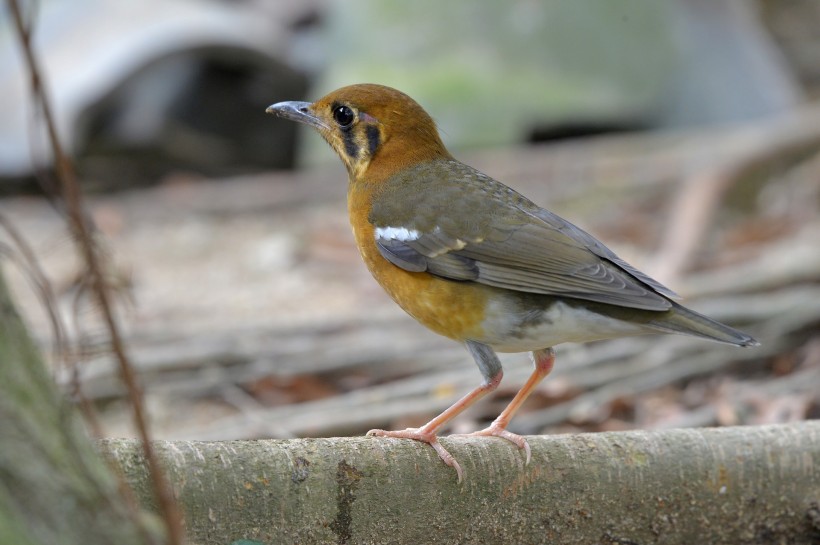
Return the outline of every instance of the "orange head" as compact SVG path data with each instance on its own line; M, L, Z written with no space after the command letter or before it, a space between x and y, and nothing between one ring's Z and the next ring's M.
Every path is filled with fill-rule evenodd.
M375 84L357 84L338 89L313 103L292 101L278 103L266 108L269 113L314 127L338 154L347 168L352 182L363 179L375 180L387 178L396 171L420 162L440 157L450 157L441 140L434 122L421 106L404 93L389 87Z

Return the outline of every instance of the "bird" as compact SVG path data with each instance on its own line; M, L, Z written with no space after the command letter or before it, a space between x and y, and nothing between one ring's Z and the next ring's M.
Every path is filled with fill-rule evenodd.
M553 367L556 345L655 333L678 333L745 347L759 344L753 337L682 306L676 293L632 266L590 234L486 174L455 159L444 146L433 118L414 100L402 92L384 85L365 83L342 87L313 102L287 101L271 104L265 112L315 128L341 159L348 173L347 208L356 244L371 275L403 310L432 331L463 344L474 359L484 380L434 419L418 428L368 431L369 436L411 439L429 444L462 482L463 472L458 462L439 442L439 433L449 421L498 387L504 373L497 353L531 352L534 368L530 376L499 416L485 429L464 435L503 438L523 451L528 465L532 454L527 439L506 429L515 413Z

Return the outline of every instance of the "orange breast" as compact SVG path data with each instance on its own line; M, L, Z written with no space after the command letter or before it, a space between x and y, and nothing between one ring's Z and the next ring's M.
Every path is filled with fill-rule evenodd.
M482 323L488 293L475 284L445 280L427 273L408 272L394 265L382 257L375 243L374 228L367 219L368 206L364 206L365 196L352 191L348 198L350 217L356 242L365 263L373 276L398 305L422 324L439 334L456 340L479 339L483 337Z

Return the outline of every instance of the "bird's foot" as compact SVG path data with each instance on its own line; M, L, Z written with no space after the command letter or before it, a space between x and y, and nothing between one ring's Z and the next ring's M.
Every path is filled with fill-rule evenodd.
M473 437L499 437L511 442L520 449L524 450L526 458L526 464L529 464L531 459L531 449L526 439L520 435L510 432L500 425L495 423L495 422L488 427L482 430L466 434L458 434L458 436Z
M386 437L391 438L410 439L427 443L433 448L444 463L455 469L459 484L463 479L463 472L460 466L453 456L441 445L435 432L425 430L424 428L408 428L404 430L391 431L376 429L368 431L367 436Z

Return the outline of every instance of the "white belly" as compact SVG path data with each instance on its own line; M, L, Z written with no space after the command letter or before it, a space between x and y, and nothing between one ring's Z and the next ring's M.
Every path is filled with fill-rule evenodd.
M533 313L523 324L506 302L493 303L488 307L483 325L485 334L483 339L474 339L488 345L499 352L521 352L537 350L568 342L581 342L653 333L651 329L645 326L611 318L558 301L553 304L546 310Z

